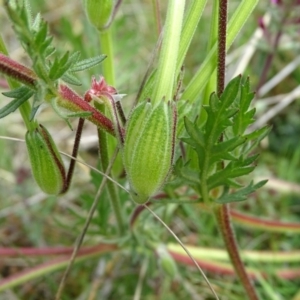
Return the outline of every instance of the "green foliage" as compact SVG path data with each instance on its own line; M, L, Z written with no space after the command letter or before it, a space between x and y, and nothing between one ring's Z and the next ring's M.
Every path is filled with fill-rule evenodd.
M14 98L14 100L13 100L7 104L7 105L0 109L0 119L15 111L17 109L25 102L33 96L34 92L34 91L27 87L23 86L18 88L17 88L8 92L3 93L3 95L10 98Z
M249 110L250 104L254 94L250 92L250 86L249 79L242 83L240 75L231 81L227 86L223 93L219 98L214 92L210 98L209 105L204 107L207 113L207 119L205 124L200 129L196 122L192 122L185 117L185 127L189 137L181 138L185 143L189 145L196 151L198 160L198 170L194 170L189 167L189 163L184 164L179 160L175 168L175 173L188 182L202 197L203 201L208 201L210 197L209 192L218 187L224 187L224 193L214 201L222 203L245 200L247 195L253 192L258 188L267 182L266 181L248 185L234 192L229 193L229 188L237 188L242 186L236 179L253 171L255 167L253 164L259 155L247 156L252 147L265 136L270 130L266 127L247 134L245 133L249 126L253 123L254 109Z
M106 55L99 55L92 58L80 60L81 53L77 51L71 54L69 51L60 54L53 45L53 39L49 32L48 26L39 13L33 20L32 18L30 6L27 1L17 1L14 3L6 3L6 9L9 16L14 25L13 27L20 41L22 46L31 59L32 63L32 68L39 78L34 95L33 106L31 116L33 117L38 108L44 101L48 101L57 96L57 84L58 80L62 80L70 84L77 85L81 85L80 81L75 75L75 73L89 69L99 64L105 59ZM32 92L25 101L23 96L21 100L16 99L10 106L15 109L34 94ZM12 109L9 107L3 110L11 113Z

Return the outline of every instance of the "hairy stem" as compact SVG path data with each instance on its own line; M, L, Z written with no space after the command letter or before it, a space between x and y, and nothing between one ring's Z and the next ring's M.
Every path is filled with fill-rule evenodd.
M230 215L230 209L228 204L223 205L215 205L213 211L219 226L219 229L221 233L228 253L235 270L246 292L249 299L252 300L257 300L259 299L249 277L247 273L244 265L241 259L237 243L235 238L234 231L232 227Z
M78 153L81 137L85 120L86 119L80 118L78 124L76 132L75 139L73 147L72 156L73 157L70 162L69 168L63 190L62 189L62 193L63 193L67 192L70 186L74 171L76 162L76 158Z
M234 267L239 278L247 294L249 299L254 300L258 300L258 297L254 288L252 285L240 256L238 246L235 237L233 228L231 224L230 215L230 208L228 204L222 205L215 205L213 211L219 226L219 229L221 233L227 250ZM220 97L224 90L225 84L225 72L226 50L226 40L227 18L227 0L219 0L219 13L218 36L218 51L217 74L217 95ZM223 139L223 135L221 135L220 140L221 142ZM224 168L224 163L219 167Z
M30 121L31 110L31 106L28 100L26 102L22 104L19 108L19 110L20 112L27 129L30 130L34 130L38 126L37 122L33 121ZM1 35L0 36L0 53L4 53L2 54L8 55L8 52L4 42ZM8 84L11 89L15 89L15 88L19 87L19 83L18 83L10 78L7 78L7 80ZM21 66L21 65L16 64L16 65ZM21 74L22 76L21 72L19 75Z

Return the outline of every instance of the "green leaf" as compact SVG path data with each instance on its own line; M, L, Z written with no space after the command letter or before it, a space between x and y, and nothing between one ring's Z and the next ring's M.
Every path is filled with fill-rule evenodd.
M91 58L82 60L74 64L74 65L71 69L70 67L70 72L75 72L73 73L80 71L86 70L91 68L97 65L103 61L107 56L105 55L101 55Z
M243 134L248 127L248 126L254 122L253 118L255 113L255 108L252 109L248 111L249 108L252 100L253 100L254 96L254 92L249 92L250 88L250 82L248 77L246 81L242 86L241 84L241 91L240 96L236 104L239 109L238 113L237 113L233 119L233 131L235 135L242 134Z
M227 85L225 89L220 98L221 104L221 111L219 112L220 114L232 104L236 98L238 94L240 87L241 80L241 76L239 75L231 80Z
M42 20L41 15L42 14L38 13L35 18L31 26L31 29L36 32L38 32L41 25Z
M184 121L185 127L187 131L191 138L195 143L203 148L204 148L205 144L204 137L200 130L196 128L198 127L197 126L196 122L191 122L188 118L184 117Z
M7 92L3 92L2 94L7 97L12 98L21 98L24 94L25 93L26 93L31 90L29 88L25 86L20 86L22 87L19 87L15 89L11 90Z
M199 173L196 171L188 167L189 163L188 161L185 165L184 165L181 157L179 157L175 164L174 169L174 171L173 171L175 175L183 180L185 184L189 184L192 187L198 192L200 191L200 184Z
M212 163L218 160L225 159L227 159L224 157L228 157L228 153L236 148L242 144L246 142L246 138L245 138L238 136L229 140L221 142L216 145L213 146L211 153L211 158L210 162Z
M263 180L254 185L252 180L249 185L245 187L230 194L229 193L229 188L224 189L224 193L216 200L214 201L217 203L224 204L226 203L237 202L241 201L246 200L248 195L254 192L261 187L266 184L268 180Z
M255 168L254 166L248 167L233 167L231 163L229 163L225 168L215 173L209 177L207 181L207 185L209 186L209 189L211 189L221 185L227 185L227 179L240 177L241 176L246 175L252 172Z
M60 58L55 58L54 62L49 72L49 76L52 80L56 80L62 77L70 68L77 56L77 55L74 56L70 56L68 51Z
M48 26L46 22L42 21L40 24L39 28L34 37L34 40L37 45L41 45L46 40L48 31Z
M31 97L34 93L35 92L27 88L27 91L22 94L23 95L15 99L10 102L0 110L0 118L3 118L9 114L13 112L17 109Z
M73 85L80 86L82 84L77 77L72 74L68 72L64 74L61 79L65 82Z

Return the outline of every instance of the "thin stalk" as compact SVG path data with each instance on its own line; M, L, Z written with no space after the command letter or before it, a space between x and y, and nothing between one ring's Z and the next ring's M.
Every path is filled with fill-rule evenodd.
M124 232L125 227L124 226L124 221L122 212L120 204L119 195L115 186L113 182L109 181L106 183L109 196L112 207L113 210L116 218L118 230L118 231L121 236ZM101 130L98 130L99 148L99 154L102 167L103 171L107 169L109 162L109 156L108 145L107 134Z
M223 205L213 205L213 211L215 216L227 250L234 267L239 278L250 300L258 300L258 297L254 288L247 273L244 265L241 259L238 248L230 218L230 208L228 204ZM225 72L226 50L227 9L227 0L219 0L219 13L218 36L218 50L217 73L217 93L219 97L220 97L224 90L225 84ZM223 141L223 136L221 136L219 141ZM219 167L224 168L224 163Z
M115 86L115 75L113 57L114 49L113 51L112 31L111 27L106 30L99 33L100 42L101 46L101 52L108 56L107 57L103 62L102 65L103 70L103 74L107 83L112 86Z
M72 156L73 157L70 162L69 168L64 186L62 193L63 193L67 192L70 186L74 171L78 152L81 138L82 133L85 120L86 119L80 118L79 119L79 120L75 136L75 139L73 147Z
M160 4L158 0L152 0L152 3L155 19L157 29L158 37L158 39L161 33L162 29L162 28L160 12Z
M99 36L102 52L107 55L107 59L103 63L103 74L108 84L115 86L115 78L113 56L113 43L112 39L111 28L110 28L105 31L99 33ZM118 230L120 235L122 235L124 231L124 223L118 192L114 184L110 180L107 184L107 188L110 200L117 222ZM98 138L100 153L100 159L103 171L106 170L109 164L109 145L107 137L107 133L99 129L98 130ZM95 106L104 114L109 111L104 106L96 103ZM119 102L117 102L117 107L119 112L123 112L122 108Z
M107 179L107 177L103 177L102 181L98 189L97 193L95 197L92 205L89 211L88 215L81 233L76 242L70 259L66 269L60 282L55 298L55 300L60 300L61 298L67 277L72 267L82 244L83 240L91 221L94 214L98 206L100 199L100 197L104 189ZM105 173L107 176L110 172L118 151L115 151L114 155L110 163L105 171Z
M182 95L181 99L188 99L192 104L199 99L199 96L203 89L206 85L210 77L214 71L216 67L215 63L217 56L217 45L215 44L207 55L205 59L196 73L185 89ZM235 11L228 24L227 43L227 51L231 45L245 23L258 2L258 0L242 0L241 2Z
M115 87L115 71L113 59L114 49L113 50L112 30L110 26L109 28L104 31L99 32L99 36L101 47L101 51L107 55L107 58L103 61L102 65L103 69L103 74L107 83L110 85ZM119 100L116 104L119 115L123 125L126 123L126 118L121 104Z
M29 102L30 101L27 101L20 106L19 105L19 110L21 114L23 120L26 126L27 130L33 131L38 125L36 121L30 121L31 110L31 106ZM3 39L1 35L0 36L0 52L8 56L8 52ZM7 80L8 84L11 89L14 89L20 86L19 83L18 83L10 78L7 78Z
M228 204L223 205L215 205L213 211L219 226L219 229L221 233L228 253L235 270L245 290L247 295L250 300L257 300L259 299L249 277L247 273L244 265L241 259L237 243L235 238L234 231L232 227L230 216L230 209Z

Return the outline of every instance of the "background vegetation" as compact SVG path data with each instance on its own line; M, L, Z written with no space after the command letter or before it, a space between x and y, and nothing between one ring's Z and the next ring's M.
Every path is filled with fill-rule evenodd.
M252 176L254 180L269 179L268 183L245 201L232 205L234 225L240 248L251 252L243 254L250 269L264 271L256 278L255 285L262 299L300 299L300 251L300 201L300 148L299 139L300 129L299 106L300 56L299 1L284 0L280 1L261 1L236 40L227 57L227 78L240 73L250 76L252 88L257 92L254 104L258 112L254 127L272 123L272 131L260 145L259 165ZM72 187L68 194L61 197L47 196L41 192L31 176L27 152L24 143L0 138L0 274L3 279L33 266L54 259L53 255L36 256L20 255L16 257L4 254L3 248L64 246L72 247L82 228L92 201L92 197L101 178L84 165L78 164L75 171ZM178 275L174 278L169 277L159 263L159 259L147 247L148 238L172 247L174 241L160 224L147 213L143 213L136 225L141 243L147 246L130 251L130 247L123 253L113 252L85 259L73 267L64 292L63 299L116 299L121 296L125 299L211 299L211 293L195 268L184 263L178 265ZM113 25L117 90L127 95L123 102L124 108L128 114L148 64L158 36L151 1L124 0ZM208 271L207 276L221 299L245 299L242 288L235 276L222 271L230 265L223 251L224 247L213 219L202 204L191 204L177 205L171 203L165 208L159 206L155 209L185 244L197 246L196 254ZM80 51L84 59L101 53L96 31L88 24L81 1L32 1L33 13L40 11L44 18L48 21L58 49ZM0 293L0 299L53 299L62 274L61 270L40 277ZM184 82L188 82L202 61L207 45L211 8L208 2L185 61L185 73ZM70 154L74 135L49 107L42 110L43 123L54 136L60 150ZM108 202L102 201L85 238L84 246L105 242L102 237L114 230L110 217ZM97 165L97 139L95 127L86 121L79 155L80 159L93 166ZM12 58L26 64L27 59L13 33L5 12L0 6L0 27ZM19 114L14 113L0 120L0 135L23 139L26 131ZM84 84L77 89L82 95L89 87L91 76L101 74L101 66L88 71L80 77ZM124 212L129 215L134 209L126 193L121 192ZM240 1L230 1L229 14L230 16ZM9 101L6 97L0 96L1 108ZM162 16L165 16L165 1L161 1ZM5 82L1 76L2 91L6 91ZM133 244L136 237L133 231L131 238Z

